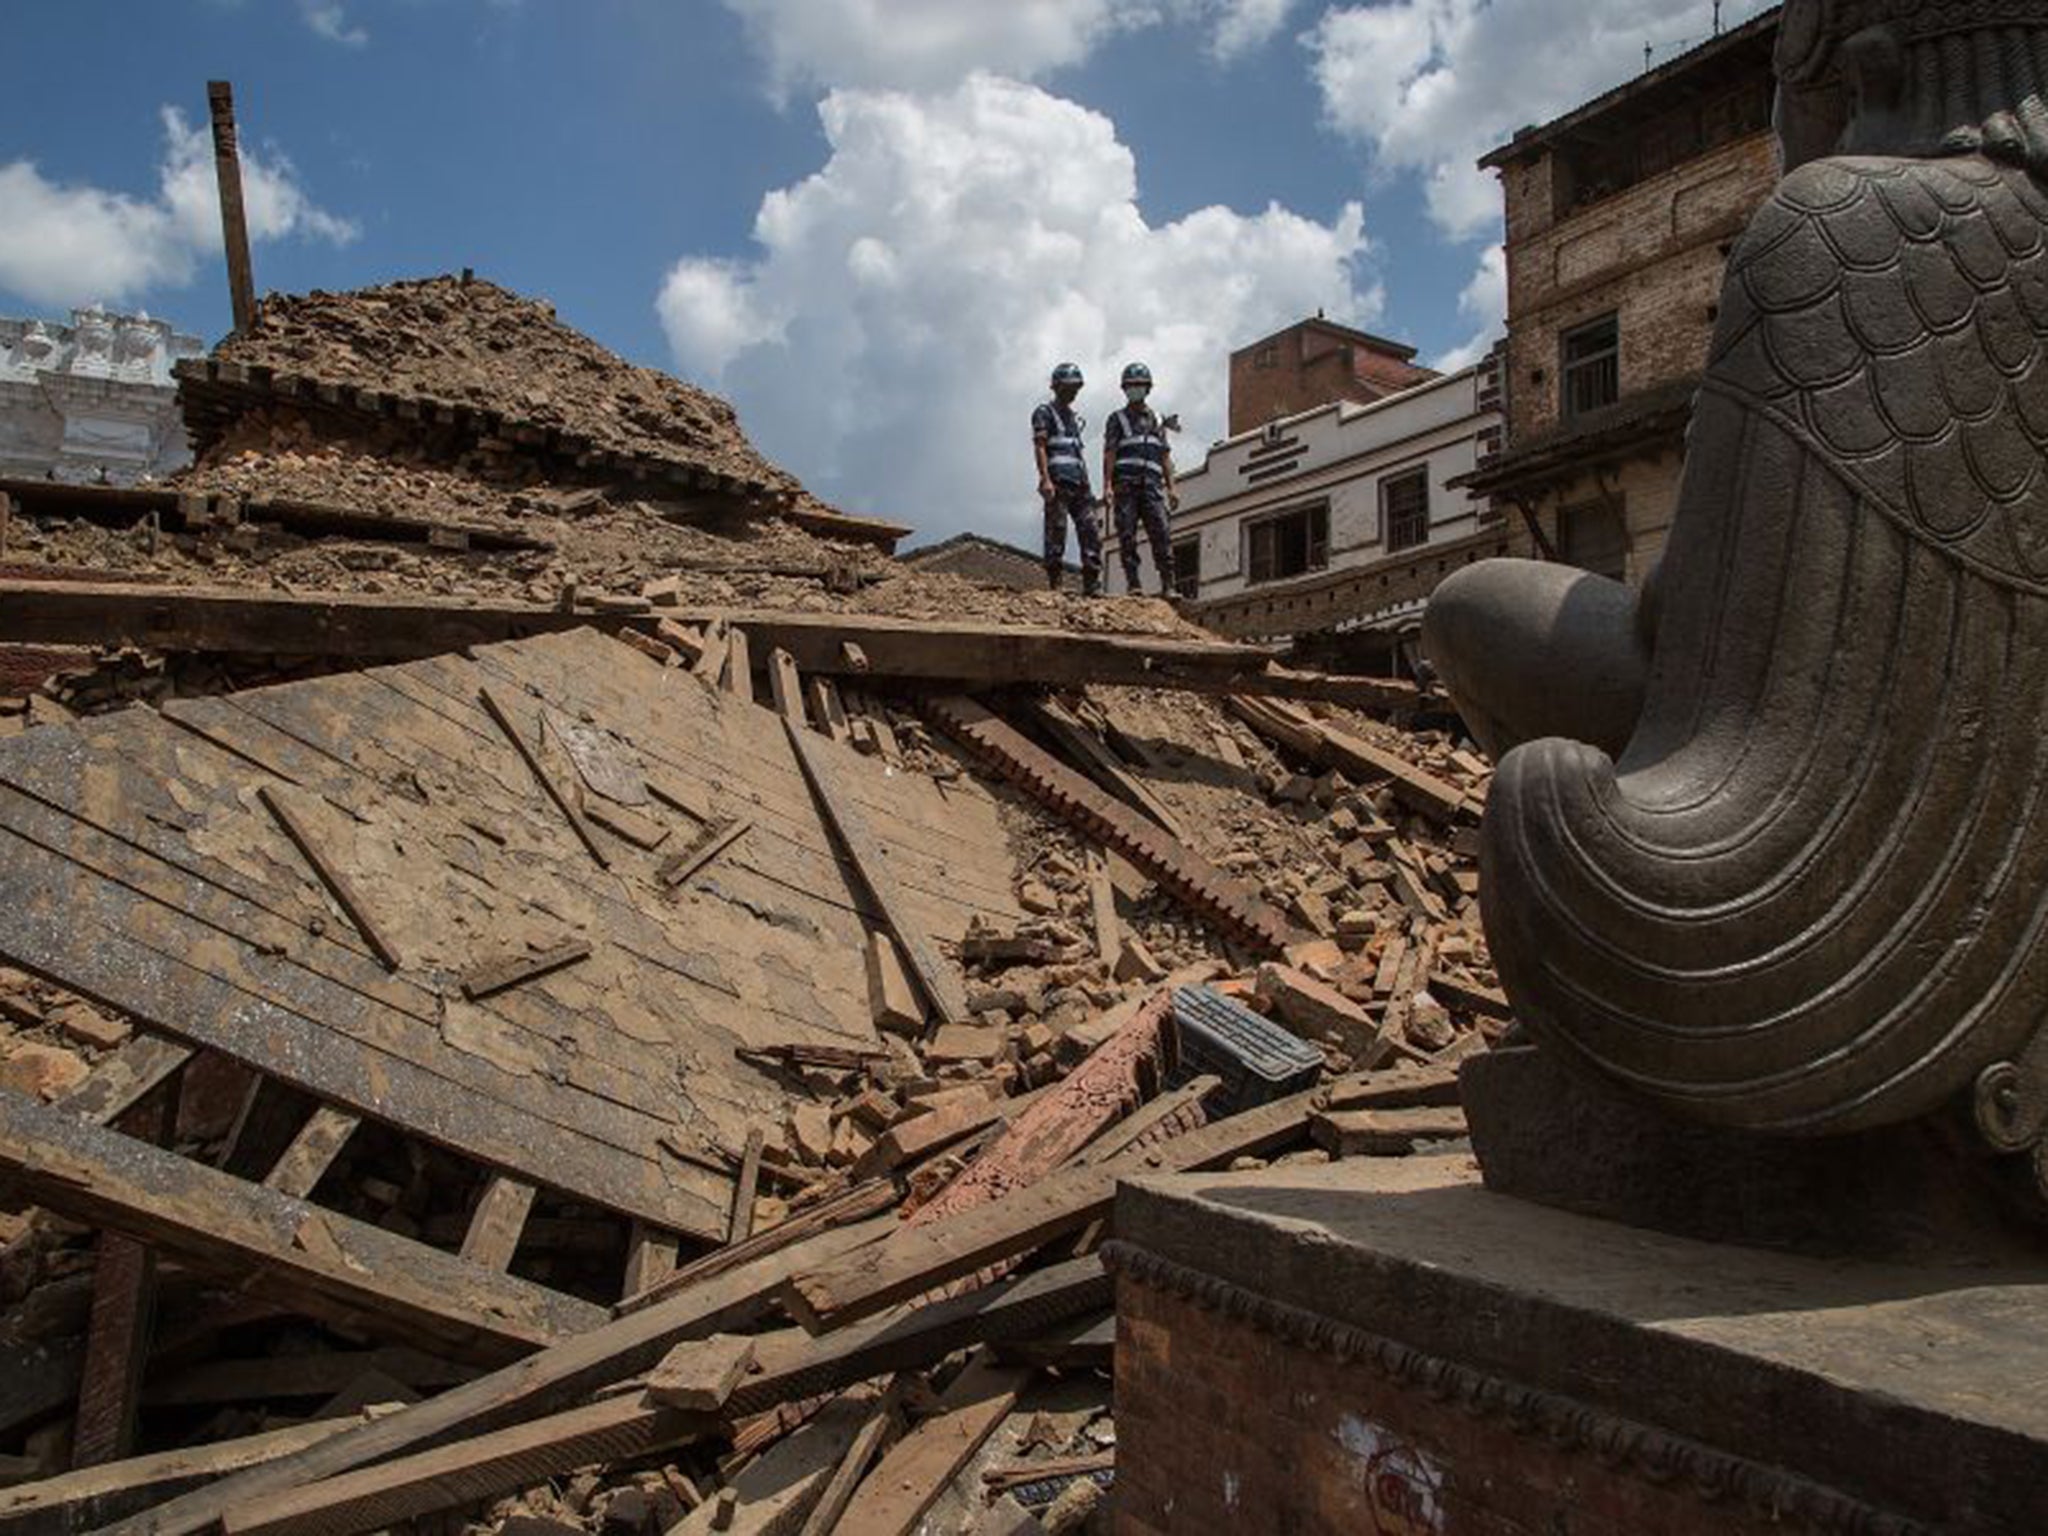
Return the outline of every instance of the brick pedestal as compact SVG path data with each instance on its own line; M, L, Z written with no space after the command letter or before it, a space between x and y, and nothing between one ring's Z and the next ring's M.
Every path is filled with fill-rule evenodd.
M1488 1193L1468 1158L1434 1157L1144 1181L1121 1192L1110 1261L1118 1276L1118 1529L1127 1536L1233 1533L1568 1536L1822 1532L1859 1536L2048 1530L2048 1266L1908 1267L1809 1259L1665 1237Z

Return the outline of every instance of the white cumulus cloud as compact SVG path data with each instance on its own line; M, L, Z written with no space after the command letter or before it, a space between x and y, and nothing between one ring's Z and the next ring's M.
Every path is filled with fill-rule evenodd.
M1379 168L1423 177L1432 218L1444 232L1461 239L1485 232L1499 216L1499 192L1492 176L1476 169L1475 159L1521 126L1549 119L1641 72L1646 42L1664 59L1680 41L1704 41L1708 10L1704 0L1593 0L1563 8L1553 0L1390 0L1377 4L1333 6L1310 34L1317 81L1330 123L1368 145ZM1722 10L1725 24L1734 24L1764 8L1765 0L1731 0Z
M119 302L153 286L190 282L200 260L221 250L218 192L209 129L190 123L177 108L160 111L165 143L157 191L152 197L51 181L28 159L0 165L0 281L0 286L42 306L68 306L98 299ZM241 158L246 218L252 243L302 236L345 244L358 234L355 224L319 208L306 193L289 161L281 155L252 150L245 141Z
M1459 370L1479 360L1504 332L1507 306L1507 276L1504 246L1496 242L1483 251L1473 275L1459 296L1459 313L1476 321L1478 327L1466 341L1433 362L1432 366L1447 372Z
M1228 61L1264 45L1278 33L1294 8L1295 0L1198 0L1198 4L1213 20L1211 48L1219 60Z
M1167 224L1149 225L1137 205L1135 161L1107 118L1030 85L976 74L946 94L835 90L819 106L831 156L817 174L765 197L753 228L759 253L741 262L685 258L670 271L656 304L679 368L730 393L759 444L823 495L854 510L901 518L936 536L973 527L1032 546L1038 525L1027 421L1053 363L1070 358L1084 367L1091 453L1099 452L1101 419L1119 402L1114 380L1124 361L1144 359L1157 377L1156 403L1184 420L1180 459L1193 464L1226 423L1226 352L1319 308L1350 323L1374 319L1380 298L1361 270L1368 250L1361 208L1350 203L1327 225L1274 206L1250 216L1213 206Z
M317 35L328 41L347 47L359 48L368 44L369 33L359 25L351 24L340 0L300 0L300 13L306 25Z

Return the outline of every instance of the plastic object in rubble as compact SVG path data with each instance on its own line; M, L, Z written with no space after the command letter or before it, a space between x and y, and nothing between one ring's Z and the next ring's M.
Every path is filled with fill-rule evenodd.
M1178 1086L1204 1073L1219 1077L1218 1108L1224 1113L1235 1113L1288 1096L1314 1085L1326 1064L1322 1052L1283 1027L1206 986L1186 986L1173 991L1172 1006L1177 1048L1171 1085Z

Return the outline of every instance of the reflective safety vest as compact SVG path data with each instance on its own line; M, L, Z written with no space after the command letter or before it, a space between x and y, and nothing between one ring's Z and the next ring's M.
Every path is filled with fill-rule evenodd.
M1053 401L1039 406L1034 418L1034 434L1043 433L1046 439L1046 453L1048 472L1056 480L1088 484L1089 476L1083 449L1084 418Z
M1169 447L1163 424L1157 413L1149 410L1139 415L1127 408L1116 412L1111 419L1114 478L1119 481L1146 478L1163 481Z

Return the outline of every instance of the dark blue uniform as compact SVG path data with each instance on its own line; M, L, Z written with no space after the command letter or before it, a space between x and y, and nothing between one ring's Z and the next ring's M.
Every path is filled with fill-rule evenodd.
M1082 444L1085 421L1079 414L1052 401L1036 406L1032 419L1033 440L1045 440L1047 467L1054 493L1044 504L1043 556L1049 582L1056 584L1064 567L1068 520L1072 519L1083 572L1084 590L1092 593L1099 588L1103 560L1101 533Z
M1142 524L1164 590L1172 590L1173 568L1165 479L1169 450L1164 424L1148 405L1119 409L1105 425L1105 451L1111 461L1116 526L1122 563L1129 591L1138 592L1140 583L1137 537Z

